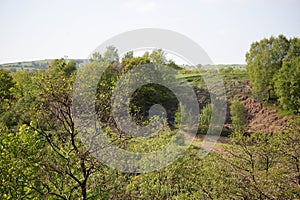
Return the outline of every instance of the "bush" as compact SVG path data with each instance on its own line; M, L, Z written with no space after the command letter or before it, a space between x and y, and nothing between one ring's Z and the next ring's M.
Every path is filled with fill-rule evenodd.
M245 113L245 109L243 105L238 99L233 99L235 100L231 101L230 112L231 116L232 124L234 128L234 131L243 132L247 121Z
M198 134L206 134L208 130L210 124L212 111L212 107L211 104L206 104L202 110L201 109L201 113L199 119L199 123Z

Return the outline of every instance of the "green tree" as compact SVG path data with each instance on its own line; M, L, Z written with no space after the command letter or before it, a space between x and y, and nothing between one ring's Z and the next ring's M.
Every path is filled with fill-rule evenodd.
M122 59L126 59L133 58L133 56L134 52L132 51L128 51L130 52L126 52Z
M70 75L75 72L77 68L76 67L77 64L76 63L74 60L69 60L67 63L65 68L63 69L66 75Z
M130 70L136 67L143 65L148 64L150 63L150 59L149 59L145 57L134 57L132 58L126 58L122 59L122 72L125 73Z
M224 157L228 165L224 167L231 179L231 182L236 188L239 199L299 199L300 195L300 190L299 186L300 182L299 143L299 122L300 121L286 124L286 128L280 132L278 132L271 134L265 134L258 132L252 133L248 136L244 136L242 133L236 132L231 136L232 145L226 147L227 156Z
M168 60L166 64L168 66L176 70L182 70L183 68L178 65L172 60Z
M156 49L154 50L153 50L149 57L150 57L151 62L156 65L161 65L166 63L166 59L165 52L161 49Z
M10 72L6 70L2 69L0 69L0 128L3 124L3 126L10 128L8 129L15 127L17 123L17 120L13 113L12 109L13 105L16 100L15 92L16 88L16 84Z
M148 51L146 51L143 55L142 57L149 59L150 59L150 55Z
M247 66L246 68L250 78L253 89L254 94L255 94L262 99L266 99L269 101L274 95L274 78L273 78L277 71L281 68L283 60L288 52L289 46L289 42L287 38L280 34L277 38L271 37L268 39L264 39L258 42L252 43L250 49L246 54L246 58Z
M1 105L8 103L12 100L13 97L12 90L15 86L15 83L12 76L11 75L9 71L2 69L0 69L0 101Z
M210 124L212 112L212 108L211 104L206 104L201 111L201 113L199 119L199 134L204 134L204 136L207 132Z
M117 48L113 46L108 46L107 45L106 50L103 54L103 61L110 63L117 62L119 61L119 57Z
M102 55L98 52L94 52L89 60L89 62L95 62L93 61L98 62L104 61L103 60Z
M290 40L290 47L288 53L286 57L283 61L283 67L279 70L274 78L276 95L278 96L278 100L283 109L288 110L295 112L300 112L300 55L300 38L294 38Z
M44 177L42 162L45 151L45 140L36 132L26 125L22 125L17 133L9 133L9 130L5 128L0 129L0 147L1 151L0 158L0 199L39 199L44 198L43 193L47 193L47 189L43 185L45 175Z
M31 114L23 116L28 119L23 119L23 123L26 123L32 130L40 135L46 143L46 150L43 155L43 161L37 165L43 169L43 179L40 184L46 189L38 190L38 192L50 199L56 198L65 199L76 199L80 198L85 199L104 195L102 183L103 166L95 158L91 156L89 150L82 143L77 130L75 126L72 111L72 101L73 83L75 76L75 72L67 64L64 59L58 59L51 62L47 70L38 72L33 78L32 85L30 85L30 91L23 94L30 97L23 97L21 104L25 106L24 112ZM97 181L99 185L95 184Z
M242 133L243 133L245 126L247 122L245 111L245 109L243 105L238 99L233 99L235 100L231 101L230 111L232 123L233 126L235 131Z
M14 91L14 95L16 99L16 101L14 105L13 106L12 111L14 115L15 118L17 118L17 123L20 127L23 124L30 124L32 120L35 115L35 112L37 108L36 99L36 95L39 91L39 88L35 86L35 81L34 77L38 74L36 70L27 71L27 70L22 71L20 70L13 74L14 79L16 83L16 88ZM17 129L18 131L18 127L16 127Z
M219 156L213 153L201 159L196 148L190 148L183 156L165 168L159 171L142 174L132 178L126 189L126 196L123 198L132 199L206 199L238 199L238 195L234 189L234 184L227 176L228 174L223 170L224 165L221 161Z

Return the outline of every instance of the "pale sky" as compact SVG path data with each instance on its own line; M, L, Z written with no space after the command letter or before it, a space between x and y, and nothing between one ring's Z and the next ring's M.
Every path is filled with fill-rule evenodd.
M196 0L192 1L160 0L88 0L84 1L72 0L28 0L24 1L10 0L0 0L0 63L31 60L60 58L66 55L70 58L85 58L100 44L111 37L120 33L140 28L160 28L172 30L185 35L199 44L216 64L245 63L245 54L249 49L252 42L268 37L283 34L289 37L300 37L300 0Z

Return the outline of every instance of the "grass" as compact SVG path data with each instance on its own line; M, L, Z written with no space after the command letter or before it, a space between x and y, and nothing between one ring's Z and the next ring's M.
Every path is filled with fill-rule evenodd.
M214 145L211 151L218 154L223 154L226 146L227 147L231 146L233 145L229 144L229 138L227 137L220 137L216 143L211 141L205 141L205 144L212 145ZM193 139L192 145L200 149L204 144L203 139L204 137L201 138L197 137Z

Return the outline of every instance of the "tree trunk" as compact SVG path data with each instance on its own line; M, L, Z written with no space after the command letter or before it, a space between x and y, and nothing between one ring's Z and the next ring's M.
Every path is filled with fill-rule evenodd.
M296 157L295 156L296 164L297 177L298 181L297 180L298 184L299 186L300 184L300 172L299 159Z
M271 98L270 91L270 89L268 89L267 94L267 101L269 102Z
M83 200L87 200L87 194L86 181L84 180L81 185L82 199Z

